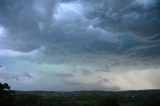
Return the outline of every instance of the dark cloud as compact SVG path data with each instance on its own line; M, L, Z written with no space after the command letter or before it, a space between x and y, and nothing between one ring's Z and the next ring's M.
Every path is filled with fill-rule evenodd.
M32 78L33 77L30 73L26 72L24 72L23 75L27 78Z
M75 75L71 73L55 73L54 75L58 77L59 77L63 78L74 77Z
M129 50L127 49L131 50L138 47L140 49L136 50L133 50L132 53L135 52L137 58L144 56L145 58L154 56L157 57L160 52L158 51L160 47L159 46L159 42L155 41L159 39L159 35L160 21L159 22L160 15L159 0L151 1L153 0L145 0L141 1L133 0L124 0L120 2L113 0L114 1L108 0L105 1L101 0L101 2L92 1L88 1L90 5L91 2L92 4L92 9L88 12L87 17L92 20L95 27L99 27L104 29L108 31L115 32L121 34L126 34L126 35L119 38L121 40L122 44L121 49L115 49L118 51L114 51L114 47L110 46L109 50L113 51L117 53L121 53L120 51ZM144 49L141 47L143 46L147 47ZM151 45L157 47L150 47Z
M141 4L136 0L124 0L120 2L108 0L105 1L101 0L101 2L96 3L91 1L91 2L94 6L93 7L95 11L91 11L88 17L93 20L95 19L99 22L95 23L95 26L103 28L107 30L109 30L121 33L127 33L136 36L142 36L149 37L154 36L158 34L159 36L159 29L160 25L159 21L160 15L159 16L160 11L159 4L159 0L152 1L150 0L144 0L148 6L146 7L143 6L143 1L142 4ZM150 4L153 2L153 5Z
M150 67L154 68L159 66L160 52L160 35L159 31L160 27L160 0L123 0L119 1L115 0L44 0L0 0L0 64L4 65L7 64L12 64L17 61L28 61L34 64L64 65L64 70L67 65L72 65L69 67L79 66L77 74L89 76L95 74L94 72L111 72L116 69L117 71L124 69L126 72L132 68L135 69L141 69ZM32 74L28 73L24 73L20 75L10 75L5 72L0 77L4 79L10 78L9 79L21 80L23 75L26 79L33 78ZM67 78L77 76L69 72L63 73L58 72L53 75L60 77L65 77ZM98 85L92 83L91 86ZM122 69L118 69L117 67L121 67Z
M105 82L109 82L109 80L105 78L103 79L102 79L98 82L102 83Z
M66 82L66 86L72 86L72 89L75 90L90 90L88 91L92 90L96 90L109 91L117 91L121 89L117 86L104 86L101 82L89 83L78 82L72 81L66 81L65 84Z
M87 75L91 75L92 73L92 72L86 69L82 69L82 71L81 69L82 75L86 76Z
M104 68L100 69L98 69L94 72L110 72L110 69L108 65L105 65Z
M156 45L152 43L143 42L147 39L152 42L154 42L154 37L158 38L159 34L159 29L160 25L159 20L159 1L154 1L153 5L149 5L153 2L146 2L145 6L141 6L144 4L136 1L130 0L124 0L120 2L108 0L102 0L98 2L94 0L92 1L75 1L77 0L72 1L68 0L64 1L55 1L49 0L45 1L41 0L31 0L27 1L21 0L12 1L6 0L1 0L1 12L0 25L7 29L9 34L6 38L1 40L1 44L0 48L5 49L27 53L35 50L39 50L40 48L44 48L41 52L45 55L39 58L47 62L47 60L55 63L58 62L72 61L73 59L69 56L76 53L80 55L102 53L100 52L107 53L118 54L123 54L126 50L141 46ZM69 20L67 19L59 20L54 17L54 13L56 12L57 5L62 2L63 3L81 3L86 5L85 9L88 9L81 17L77 18L78 15L74 13L69 14L73 17ZM142 49L133 51L139 56L146 54L145 50ZM146 51L154 50L160 47L158 44L156 48L148 48ZM68 10L62 10L61 9L62 13L56 13L62 15ZM159 51L155 50L154 55L159 54ZM53 55L54 59L49 58ZM126 34L123 37L122 34ZM109 37L111 36L116 36L115 37ZM62 54L64 57L61 58ZM89 5L92 4L92 7ZM92 27L88 26L92 25ZM120 37L117 35L121 35ZM70 10L67 11L71 12ZM151 56L152 54L148 55ZM66 55L68 58L67 60ZM63 7L60 8L63 9Z

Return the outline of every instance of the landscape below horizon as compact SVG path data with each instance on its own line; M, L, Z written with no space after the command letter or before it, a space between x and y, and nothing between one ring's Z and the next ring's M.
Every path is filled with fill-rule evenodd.
M0 99L0 106L76 106L74 105L79 106L159 106L160 104L160 90L148 90L128 91L80 91L68 92L44 91L16 91L10 90L10 88L8 84L0 84L0 94L1 92Z

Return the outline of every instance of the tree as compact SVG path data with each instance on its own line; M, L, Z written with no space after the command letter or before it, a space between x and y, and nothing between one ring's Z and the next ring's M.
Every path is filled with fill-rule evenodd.
M2 84L1 82L0 85L0 106L14 106L14 91L10 90L10 86L6 83Z

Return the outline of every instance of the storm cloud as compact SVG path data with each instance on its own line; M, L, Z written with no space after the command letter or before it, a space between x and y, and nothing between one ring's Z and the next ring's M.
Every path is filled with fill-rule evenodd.
M130 71L139 74L144 73L148 70L147 72L153 74L153 75L160 72L154 70L159 70L160 48L160 0L122 0L120 1L114 0L53 0L2 0L0 2L0 64L6 67L12 74L13 70L17 73L24 73L23 76L32 77L35 81L31 81L28 86L36 82L37 81L29 73L36 73L40 78L37 82L45 84L49 87L44 89L56 90L60 88L55 87L67 86L68 82L80 83L81 87L87 83L94 84L89 86L95 86L95 89L102 89L100 88L96 88L99 77L109 80L103 82L101 87L105 90L105 85L109 86L114 89L132 89L132 87L126 84L130 84L123 81L123 74L130 76ZM147 80L149 84L146 88L145 84L143 87L138 85L135 89L156 88L160 88L158 82L159 78L148 78L148 76L144 76L144 80ZM20 78L6 74L3 72L2 79L11 78ZM69 81L63 81L54 76L57 76ZM123 83L117 84L117 79L121 80ZM72 88L63 87L65 91L67 89L72 90ZM50 83L52 80L56 80L55 84ZM126 80L134 80L127 77ZM15 89L24 89L19 87ZM110 86L106 84L110 82ZM128 86L124 88L124 84Z

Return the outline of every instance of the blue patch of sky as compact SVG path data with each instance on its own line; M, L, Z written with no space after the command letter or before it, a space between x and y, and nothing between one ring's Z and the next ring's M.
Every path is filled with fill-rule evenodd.
M143 45L147 44L145 42L140 40L140 39L127 35L122 35L117 38L122 42L122 46L121 49L123 50L134 47L142 45Z

